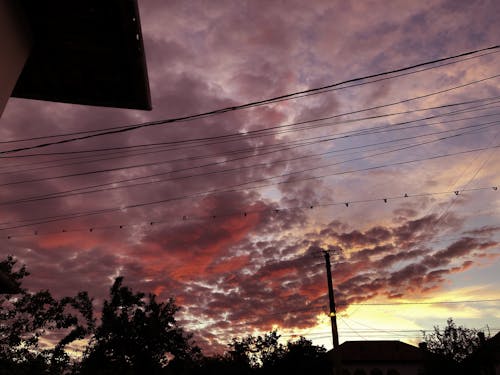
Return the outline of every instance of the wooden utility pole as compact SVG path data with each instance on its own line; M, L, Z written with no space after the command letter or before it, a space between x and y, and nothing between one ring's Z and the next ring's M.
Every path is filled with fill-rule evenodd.
M332 332L333 346L336 350L339 345L338 331L337 327L336 310L334 296L333 285L332 281L331 270L330 255L328 251L323 251L325 259L327 275L329 298L330 313Z
M335 371L336 375L342 375L341 355L339 345L339 341L337 325L336 312L332 279L331 270L330 256L329 251L324 250L323 252L325 259L329 297L330 314L332 333L333 344L334 354L334 359Z

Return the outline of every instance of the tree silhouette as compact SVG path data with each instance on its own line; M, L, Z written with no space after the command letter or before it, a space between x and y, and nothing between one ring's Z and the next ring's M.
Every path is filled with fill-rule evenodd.
M165 302L158 302L155 295L134 292L128 287L123 285L123 277L116 278L110 290L110 298L103 303L100 324L96 327L94 318L92 301L85 292L79 292L75 297L54 298L46 289L32 294L21 287L23 278L30 275L24 266L16 270L16 262L11 256L0 262L1 282L7 286L0 295L0 375L63 374L101 375L106 374L170 374L174 375L201 374L286 374L309 370L324 373L328 371L324 348L315 346L311 342L302 337L296 341L284 345L279 342L280 336L275 330L262 336L248 336L242 339L233 339L229 345L230 349L223 355L208 358L201 355L201 351L191 341L191 337L178 325L175 316L179 309L172 298ZM80 360L70 358L65 347L76 340L91 337ZM42 336L54 344L48 348L40 344ZM55 339L54 333L58 333L59 340Z
M326 356L326 351L324 347L313 345L311 341L301 337L295 341L289 341L285 346L279 342L280 335L276 331L272 331L262 336L248 336L242 339L233 339L229 345L231 349L228 352L224 362L220 359L219 364L225 364L225 368L238 369L238 373L253 374L282 374L301 373L307 371L313 371L320 374L329 373L331 369L331 365Z
M250 368L257 368L267 366L272 366L272 364L278 361L284 353L284 346L278 342L280 337L276 331L272 331L262 336L257 336L257 337L250 335L242 339L234 338L229 345L231 348L228 353L229 357L235 362L243 366Z
M65 351L65 347L75 340L83 338L91 332L94 326L92 303L86 292L79 293L74 297L65 297L60 300L56 299L46 290L35 293L30 293L21 287L22 278L29 275L24 266L17 271L14 270L16 262L11 256L0 262L0 269L4 277L13 282L16 288L11 288L15 293L0 295L0 374L63 374L69 366L70 359ZM48 337L55 332L62 333L64 337L56 342L52 348L43 348L39 346L41 336Z
M458 363L462 361L481 345L481 341L478 334L483 331L475 329L471 329L456 325L452 318L447 319L447 326L442 330L440 330L439 326L434 326L434 332L427 335L424 332L423 337L428 349L431 353L439 354Z
M326 349L322 346L313 345L311 341L303 337L301 337L295 341L288 341L285 352L275 367L275 373L281 374L302 373L310 372L316 374L329 374L332 368L332 365L326 356Z
M171 298L165 303L157 303L155 295L150 293L146 301L144 293L134 293L127 286L122 286L123 278L118 276L110 290L110 299L104 302L100 327L97 328L84 356L79 370L81 374L161 374L173 357L178 361L188 360L199 354L199 349L191 345L190 338L176 323L175 314L179 309Z
M8 256L6 259L0 262L0 294L14 294L22 292L21 283L23 278L29 275L24 265L18 271L14 271L14 267L16 263L12 256Z

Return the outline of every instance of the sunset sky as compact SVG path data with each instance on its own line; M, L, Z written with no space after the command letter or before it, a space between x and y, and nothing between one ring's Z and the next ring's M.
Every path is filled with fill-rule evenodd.
M187 121L145 127L132 131L0 156L0 233L3 255L12 254L32 272L24 285L32 290L48 289L58 297L86 289L100 307L114 278L121 274L134 290L157 293L163 300L173 296L182 308L178 319L208 353L222 351L232 337L278 329L285 339L301 334L331 349L325 265L321 250L332 250L332 272L339 314L339 340L398 339L417 344L422 331L445 325L448 316L466 327L500 329L500 192L496 189L500 184L500 49L490 49L476 54L340 86L311 95ZM116 127L203 113L406 67L500 44L500 2L496 1L178 1L142 0L139 4L153 108L150 112L11 99L0 121L0 151L45 143L48 139L22 140L59 134L50 141L67 138L63 134Z

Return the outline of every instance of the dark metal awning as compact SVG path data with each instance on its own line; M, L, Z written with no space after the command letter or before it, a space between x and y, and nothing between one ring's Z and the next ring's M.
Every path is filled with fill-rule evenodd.
M117 107L147 110L151 110L151 102L138 8L136 0L22 0L21 3L32 38L32 50L12 95L17 97L88 105Z

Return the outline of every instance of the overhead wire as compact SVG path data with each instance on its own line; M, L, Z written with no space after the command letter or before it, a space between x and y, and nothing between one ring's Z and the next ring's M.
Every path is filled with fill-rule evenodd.
M478 167L472 175L470 179L468 181L463 187L465 188L470 185L475 178L476 178L479 173L489 161L493 155L496 150L494 149L493 149L489 151L489 156L483 160L483 161ZM456 194L452 199L449 204L445 208L441 214L438 219L437 224L444 220L447 216L450 211L450 210L456 202L458 198ZM494 144L500 133L497 132L493 138L491 144Z
M61 161L85 159L81 163L88 163L119 158L132 156L147 155L154 153L166 152L176 150L163 146L168 146L168 142L161 142L159 143L138 145L136 146L127 146L99 149L84 151L72 151L68 153L92 152L92 155L86 155L63 159ZM486 106L500 102L500 100L495 100L488 103L458 111L453 111L436 115L411 120L388 125L367 128L348 131L334 134L345 134L366 132L370 133L375 129L392 129L398 126L421 121L473 111L484 110ZM335 125L343 124L402 114L406 114L435 109L446 108L443 106L423 108L401 112L351 119L333 123L322 124L321 127ZM44 160L37 163L32 162L25 164L19 164L7 165L0 168L18 168L40 164L46 164L52 162L52 160ZM497 112L456 119L448 120L450 122L494 116L500 114ZM80 162L74 162L65 164L44 166L37 169L75 165L78 165ZM264 146L248 148L245 150L253 152L270 147L271 145L264 145ZM136 148L148 147L147 151L143 151L133 154L129 149ZM119 150L114 152L108 152L97 157L93 154L103 151L110 151L112 150ZM40 154L22 155L27 156L53 155L49 153L47 154ZM191 160L191 157L176 159L176 161ZM208 155L206 157L227 155L227 153L221 154L216 154ZM312 137L306 139L315 139L329 136L328 135ZM450 104L453 105L463 105L464 102ZM239 133L234 134L241 134L243 139L247 139L246 135ZM488 98L484 100L498 99L499 97ZM235 152L244 152L245 148L240 151L235 149ZM110 157L108 156L117 154L120 156ZM191 147L197 147L202 145L195 145ZM159 146L153 148L147 146ZM395 129L399 131L405 129ZM10 172L1 172L5 174ZM211 143L211 145L219 143ZM33 168L30 170L37 170Z
M500 77L500 74L491 76L456 86L422 95L415 97L405 99L394 102L357 110L341 114L326 117L319 119L303 121L293 125L311 122L321 121L364 112L406 103L416 100L426 98L455 90L496 78ZM29 146L11 150L0 151L0 154L6 154L23 151L69 142L71 140L65 140L39 145ZM246 134L252 134L261 133L269 130L269 128L247 131ZM216 136L213 138L224 138L234 136L230 134L228 135L222 135ZM188 142L193 142L203 140L206 138L201 138L189 140ZM179 141L173 141L169 144L183 143L187 140L181 140ZM84 136L75 140L86 139L93 136ZM280 126L272 127L274 129L289 125L281 125Z
M379 129L389 131L393 131L406 130L414 127L406 126L411 123L453 115L466 112L484 109L483 105L473 107L470 109L450 112L401 122L393 124L380 126L337 133L333 134L346 134L346 136L368 135ZM91 155L76 157L77 159L90 157L91 159L82 161L56 165L52 165L23 169L23 172L44 169L76 165L123 158L122 152L118 151L119 156L109 157L110 153L97 157ZM334 123L321 124L321 127L349 123L399 114L405 114L445 107L450 105L446 105L395 113L386 114L346 120ZM161 147L151 150L138 152L134 154L128 153L124 156L132 157L176 150L177 149L165 148ZM245 149L235 150L229 153L237 153L252 152L248 157L256 157L260 155L254 152L274 146L272 144L259 147L253 147ZM489 113L485 114L439 122L442 124L452 122L495 116L500 113ZM314 144L305 141L315 139L319 142L329 135L301 138L299 146L302 145L306 146L310 144ZM16 164L10 167L17 169L14 171L0 171L0 174L13 173L18 172L20 167L35 165L31 163L28 164ZM169 161L198 160L203 159L205 156L192 157L172 159ZM223 154L217 154L207 155L207 157L219 157L228 155L227 152ZM434 124L423 124L417 127L433 125ZM465 102L451 104L454 105L461 105ZM280 144L290 144L291 142L287 141ZM492 104L500 101L498 100L487 104ZM165 145L169 142L157 143ZM41 161L42 165L49 162ZM125 146L120 148L134 147L132 146ZM397 126L404 126L404 128L397 128ZM8 165L3 168L10 168ZM488 100L497 98L488 98ZM219 144L219 142L210 144ZM279 152L279 149L274 152Z
M93 193L148 185L190 178L237 171L261 167L268 167L271 165L328 155L342 151L370 147L376 145L383 145L391 143L431 136L459 130L473 128L474 130L470 132L463 132L421 143L416 145L412 144L392 150L384 151L369 155L368 157L372 157L381 155L444 140L464 135L474 134L491 126L498 126L500 123L494 122L476 125L472 125L456 129L446 130L414 136L395 139L359 146L350 147L301 156L258 164L249 165L228 169L219 170L157 180L129 184L121 186L116 184L127 182L131 182L143 179L146 177L137 177L95 185L92 187L85 187L62 191L41 195L28 197L6 201L0 201L0 205L9 205L21 203L33 202L43 200L68 197L76 195L84 195ZM170 174L200 167L201 166L197 166L155 174L156 176ZM332 165L338 165L354 161L361 160L368 156L365 156L356 158L344 160L335 163ZM15 183L16 184L27 182L45 181L53 178L42 179L23 181ZM222 164L222 162L215 162L201 167ZM12 185L8 183L0 186Z
M449 104L433 107L424 108L402 112L385 114L388 116L411 113L415 112L461 105L477 102L495 100L491 102L478 105L464 109L412 120L390 125L386 125L376 128L387 128L393 125L402 125L415 122L463 113L485 109L489 105L497 103L500 96L484 98L469 101ZM160 142L158 143L150 143L144 144L83 150L74 150L58 152L29 154L0 157L0 159L6 159L30 157L51 156L73 154L107 152L106 155L110 155L109 151L119 150L116 152L120 154L123 149L126 153L130 149L134 148L157 147L168 146L168 142ZM370 116L342 121L333 123L328 123L321 126L327 126L359 121L383 117L384 115ZM228 153L236 153L248 151L254 152L258 150L276 146L280 144L258 146L239 150L232 150ZM175 161L193 160L206 157L223 156L220 154L208 154L210 155L193 156L177 159ZM165 151L172 151L192 148L196 148L201 145L188 145L187 147L177 148L169 148ZM228 142L226 141L209 143L204 145L213 145ZM81 156L84 158L94 157L94 155ZM486 114L483 116L491 116L497 114ZM369 129L362 129L358 131L369 131ZM357 130L345 132L346 133L356 132ZM66 160L73 160L74 158L63 159ZM282 144L291 142L289 141L281 143ZM284 126L294 125L292 123ZM243 133L232 133L235 135ZM315 139L319 137L308 138ZM227 150L224 155L228 154Z
M62 217L67 217L65 216L64 216Z
M460 155L472 152L481 151L492 147L488 147L440 155L419 159L397 162L376 166L332 173L319 176L311 176L303 178L256 186L242 188L240 184L230 186L223 189L214 189L206 191L158 200L105 209L77 213L69 215L58 215L55 217L47 217L52 220L40 222L41 223L49 222L78 217L87 216L122 211L128 209L143 207L152 205L163 204L181 200L203 197L208 195L240 191L243 190L257 189L289 183L293 183L308 180L318 179L332 176L341 175L364 171L374 170L391 166L400 165L429 160L433 160L445 157ZM500 147L500 144L493 147L495 148ZM348 206L349 202L344 202Z
M367 109L362 109L357 111L353 111L346 113L336 115L314 120L312 121L317 121L334 118L354 113L363 112L374 108L378 108L390 106L401 103L401 101L385 104ZM435 95L437 93L426 94L418 97L415 97L403 100L403 102L415 100L424 97ZM437 92L438 93L455 89L459 86L456 86L451 88ZM439 106L435 108L443 108L452 105L458 105L456 104L449 104L447 105ZM346 122L357 121L356 119L352 120L346 120ZM479 100L468 101L470 102L476 102ZM437 116L432 116L429 118L433 118ZM146 166L144 163L141 167ZM155 165L153 162L151 165ZM415 121L420 121L418 120L412 120ZM114 170L119 170L117 169L111 169ZM127 168L126 166L122 168ZM304 122L299 123L305 123ZM379 115L382 116L384 115ZM378 117L380 116L375 116ZM289 125L284 125L287 126ZM87 172L90 173L92 172ZM96 173L98 172L93 172Z
M473 150L463 151L456 153L421 159L415 159L411 161L406 161L380 166L350 171L343 171L325 175L308 177L300 179L282 181L270 185L279 185L314 179L319 179L330 176L368 170L378 169L382 167L406 164L413 162L428 160L449 156L459 155L460 154L479 151L490 148L490 147ZM284 173L277 175L253 180L231 185L230 188L238 188L255 183L258 183L280 178L288 177L303 173L334 166L348 162L363 160L366 156L355 158L344 161L340 161L319 166L305 168L305 169ZM431 140L398 148L394 150L384 151L369 155L369 157L379 156L420 146L459 136L467 133L460 133ZM253 186L246 188L250 189L261 188L265 186L259 186L257 187ZM492 146L491 148L496 148L500 146ZM264 187L270 186L269 184Z
M350 79L340 82L319 87L286 94L271 98L255 101L240 105L232 106L201 113L139 124L117 127L95 133L85 135L66 139L13 149L0 151L1 154L13 153L33 149L43 148L54 145L61 144L108 135L126 132L147 127L161 125L176 123L224 113L270 104L278 101L289 100L304 94L322 93L326 90L365 80L402 72L412 70L420 67L457 59L477 54L481 52L491 52L500 48L500 44L490 47L474 50L459 54L412 65L397 69Z
M343 336L347 333L380 334L382 333L394 337L397 332L399 337L404 337L408 334L416 333L420 333L427 331L433 331L437 328L409 329L376 328L345 316L341 313L337 315L349 328L352 332L348 332L339 327L339 331L344 333ZM258 319L252 321L244 320L231 323L231 328L238 325L248 325L246 326L263 325L261 319L273 316L285 316L288 314L299 313L309 311L316 311L325 310L322 313L327 314L326 310L326 306L308 306L303 308L290 309L274 312L259 314ZM385 306L417 305L424 304L467 304L494 303L500 302L500 299L485 299L467 300L453 301L449 300L427 301L422 304L422 301L408 302L395 302L382 304ZM304 336L316 338L325 337L331 337L331 331L318 331L316 332L303 332ZM365 327L365 329L353 329L346 321L347 318L354 323ZM298 336L294 333L283 333L279 336L286 337ZM362 302L357 304L348 304L354 306L368 306ZM494 331L500 331L500 328L489 328Z
M179 223L188 220L205 219L209 218L213 219L231 216L239 216L244 217L256 213L262 213L266 212L280 214L287 211L296 210L304 210L322 207L326 207L342 205L382 202L387 203L390 201L412 198L417 198L449 194L460 194L472 192L487 191L498 191L498 186L486 186L482 187L477 187L459 191L448 191L413 193L406 193L399 195L387 195L375 198L349 200L348 202L342 201L320 202L313 205L301 205L289 207L269 207L262 209L252 209L236 211L223 214L218 213L205 216L191 216L183 215L178 217ZM0 232L10 230L32 227L55 222L119 211L119 208L87 212L82 212L71 214L55 215L48 217L40 218L36 218L14 222L0 223L0 225L12 225L0 227ZM88 231L92 232L96 230L122 229L133 226L141 226L146 225L150 226L167 223L172 223L173 219L170 217L167 219L153 219L148 222L143 222L139 224L116 224L104 226L94 226L85 228L71 229L66 229L66 227L61 230L55 231L42 232L38 230L18 235L15 237L50 234ZM3 238L9 239L13 238L14 234L9 234Z
M256 182L260 182L263 180L259 180L257 181L252 181L245 184L247 184ZM270 178L277 178L285 176L283 175L279 175L281 176L276 176ZM324 176L315 176L312 178L321 178ZM466 152L474 152L478 150L476 150L470 150ZM495 78L498 76L494 76L486 79ZM127 207L125 208L120 208L120 210L129 208L131 207ZM261 187L252 187L252 189L259 188ZM441 157L445 157L450 155L446 155L444 156L439 156ZM300 171L296 173L301 173L305 171ZM137 205L133 205L132 207L137 207ZM292 182L295 182L295 180L291 181L291 183ZM290 181L288 181L285 183L289 183ZM410 162L415 162L413 161L407 161ZM493 147L497 147L499 146L495 146ZM284 182L280 182L280 183L284 183ZM325 167L327 166L322 166ZM251 188L246 188L249 189ZM211 193L213 192L208 192ZM150 204L152 203L147 203Z
M184 199L188 199L185 197L181 197L183 198L174 198L166 200L163 200L163 202L177 200ZM227 190L222 189L222 190L217 191L212 189L211 193L224 192L229 192ZM272 183L274 184L267 185L263 185L256 187L252 187L252 189L257 188L262 188L263 186L267 186L279 184L281 183ZM198 193L190 197L201 196L205 195L205 193ZM230 191L234 191L245 190L245 188L238 188L240 189L235 189L229 190ZM233 188L239 186L244 185L249 183L247 182L248 183L234 185L232 186ZM270 180L276 177L276 176L272 177L267 178L267 180ZM408 147L414 147L418 145L412 145L410 146L405 146ZM343 174L343 172L337 172L337 174ZM294 180L290 180L292 181L288 181L288 183L296 181ZM258 180L253 180L256 181L261 181L264 179L260 179ZM422 142L424 143L428 143L433 141L428 141L430 142ZM116 209L111 210L116 212ZM63 218L67 216L62 215ZM348 205L347 201L345 205ZM309 179L311 178L307 178L305 179ZM437 140L432 140L435 141ZM393 151L395 150L390 150ZM101 212L100 210L99 213Z
M496 299L484 299L462 300L443 300L431 301L433 300L426 301L422 301L396 302L376 302L370 303L366 302L358 303L349 303L345 302L341 303L336 303L341 306L343 305L356 306L392 306L415 305L426 305L439 304L437 305L446 304L468 304L481 303L500 302L500 298Z
M447 304L485 304L498 303L500 302L500 298L495 299L453 300L422 301L398 302L390 302L377 304L363 303L349 303L348 306L391 306L414 305L424 305L436 304L440 305ZM242 320L238 322L232 322L230 326L241 325L255 325L262 324L261 319L276 316L280 316L284 317L289 314L300 313L310 311L315 311L327 315L326 305L320 306L316 305L299 308L289 309L279 311L275 311L267 313L261 313L258 315L258 319L252 321ZM360 332L370 333L371 332L386 333L390 334L396 332L408 333L434 330L434 328L430 329L393 329L389 328L385 329L375 328L346 316L340 312L337 316L343 320L348 319L354 323L363 326L368 329L356 330ZM305 334L308 336L320 335L328 333L331 335L331 332L327 331L321 331L319 332L310 332ZM286 337L296 335L294 334L287 334L285 333L280 335ZM493 330L500 330L500 328L490 328ZM230 318L231 314L227 317Z
M144 177L144 178L148 177L152 176L151 175L149 176L143 176L138 178L140 178ZM76 189L74 190L79 190L84 189L86 188L82 188L80 189ZM124 182L122 181L124 180L120 181L118 182ZM231 160L226 160L229 161ZM158 175L159 175L159 174L155 174ZM256 154L255 156L257 156ZM163 173L159 173L161 174Z
M361 335L357 330L353 330L352 328L343 317L339 315L340 316L338 316L341 321L359 337L363 340L368 340L365 337L361 336Z
M359 111L362 111L369 110L387 106L396 104L394 103L388 103L390 104L385 104L381 106L374 107L367 109L363 109ZM6 186L11 184L15 184L27 182L33 182L40 181L40 179L36 180L24 181L18 181L10 183L7 183ZM410 98L402 101L396 102L397 103L405 102L410 100L414 100L417 98ZM434 95L436 93L430 93L432 94L427 94L423 96L417 97L419 98L426 97L430 95ZM457 87L453 87L442 91L448 91L454 89L458 88ZM54 178L61 178L64 176L58 176L54 177L49 177L49 179ZM461 87L466 86L472 83L468 83L464 85L459 86ZM93 171L91 172L84 172L87 173L97 173L97 171ZM474 83L476 83L479 82L484 80L481 80L473 82ZM138 165L141 167L145 166L143 163L142 165ZM494 78L495 77L490 77L486 79ZM346 114L342 114L340 115L344 115ZM134 166L132 167L136 167L138 166ZM259 131L262 130L261 128Z
M1 183L0 187L45 181L61 179L62 178L77 177L100 173L106 173L124 170L134 168L141 168L160 165L171 162L168 160L166 161L156 161L145 163L135 164L121 167L117 167L59 175L55 176L43 177L32 179L7 182ZM163 173L164 174L171 174L196 169L225 164L229 162L242 160L249 158L247 156L230 159L216 162L173 170ZM446 130L439 132L431 133L398 139L401 140L412 139L430 135L440 134L452 131L461 130L468 128L496 124L496 120L492 122L476 125L472 125L456 129ZM168 181L189 178L196 176L202 176L217 173L222 173L227 170L223 170L221 171L204 172L200 174L177 177L170 179L164 181ZM320 142L328 142L348 137L357 136L357 134L350 134L332 139L321 140ZM299 156L297 159L307 158L317 156L323 154L315 154L311 155ZM238 170L255 167L259 165L251 165L249 166L235 168ZM274 153L276 151L270 151L270 152L257 155L253 157ZM449 136L450 137L460 136L467 133L458 133L460 134ZM393 141L381 142L382 144ZM267 161L264 165L270 165ZM369 134L378 134L376 132ZM295 148L299 146L294 146L291 148ZM281 161L276 161L273 164Z
M496 53L500 45L493 46L474 50L442 58L411 65L379 73L353 78L339 82L319 87L294 92L266 99L259 100L239 105L222 108L206 112L190 115L131 125L125 126L112 127L105 129L78 132L38 137L33 137L22 140L3 141L6 143L19 142L29 140L35 140L44 139L69 135L75 135L93 133L93 134L32 146L30 148L38 148L45 147L56 144L61 144L94 137L125 132L151 126L155 126L196 119L209 116L270 104L280 101L286 100L290 100L305 94L321 94L328 90L338 88L347 84L359 82L374 78L381 77L393 74L412 70L429 65L433 65L452 60L459 62L461 57L470 57L473 55L479 55L476 57L481 57L480 52L488 52ZM0 151L0 153L11 153L27 149L22 147L16 150Z
M454 61L409 72L402 74L397 74L367 82L363 82L353 85L341 87L336 87L342 84L336 84L334 87L313 93L313 95L329 92L332 90L338 90L355 87L366 84L375 83L408 75L422 72L470 60L479 58L493 54L499 53L499 51L493 51L495 50L486 53L461 59L458 59ZM0 144L24 142L29 141L60 137L65 136L93 133L105 130L121 129L136 125L127 125L104 128L92 130L85 130L67 133L62 133L43 136L34 137L4 141L0 141ZM312 93L305 93L300 96L296 96L293 98L300 98ZM274 103L282 100L277 100L272 102ZM148 122L143 124L149 124Z

